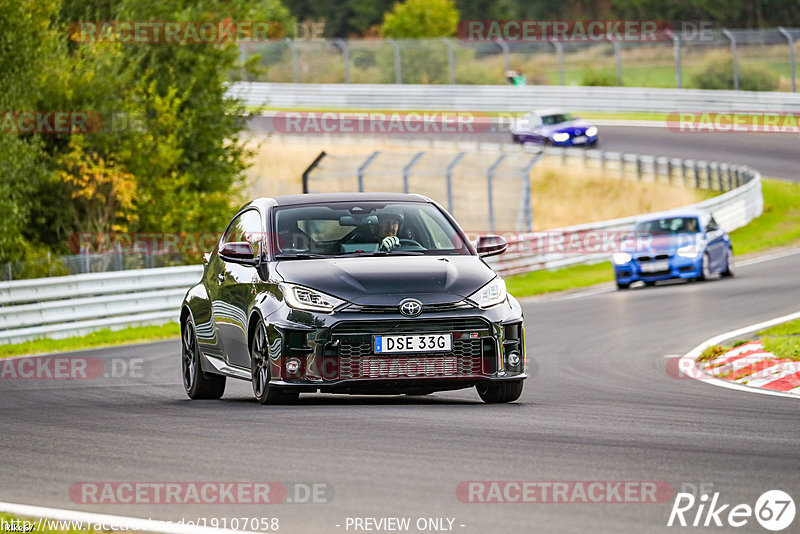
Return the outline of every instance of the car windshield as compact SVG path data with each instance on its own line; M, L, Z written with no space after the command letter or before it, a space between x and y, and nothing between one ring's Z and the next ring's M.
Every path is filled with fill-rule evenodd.
M279 207L274 210L274 226L276 230L274 248L279 259L303 259L340 256L419 255L470 255L470 250L461 235L445 216L433 205L425 203L402 202L398 203L374 202L332 202L295 206ZM381 246L388 236L391 246Z
M547 126L554 125L575 120L570 114L557 114L545 115L541 117L543 125Z
M699 232L699 225L697 217L665 217L665 218L643 221L636 224L634 229L636 232L656 235L693 234Z

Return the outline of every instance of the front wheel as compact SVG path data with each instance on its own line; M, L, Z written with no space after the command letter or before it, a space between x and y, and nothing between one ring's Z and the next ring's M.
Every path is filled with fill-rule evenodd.
M200 353L196 337L195 328L191 317L187 317L182 327L182 350L181 367L184 387L187 394L191 399L218 399L223 396L226 384L226 377L219 375L203 372L200 360Z
M708 253L705 253L701 261L701 274L699 278L701 280L709 280L711 273L710 267L709 262L710 264L710 259Z
M726 269L720 274L724 277L734 277L735 273L734 258L733 254L732 249L729 248L727 252L726 259Z
M486 403L507 403L515 401L520 397L523 389L523 380L516 381L500 382L496 383L480 384L476 386L477 391L481 399Z
M262 404L277 404L289 402L298 399L299 393L291 391L287 392L270 385L271 377L271 364L265 327L262 321L259 321L252 339L250 348L251 360L251 382L256 399Z

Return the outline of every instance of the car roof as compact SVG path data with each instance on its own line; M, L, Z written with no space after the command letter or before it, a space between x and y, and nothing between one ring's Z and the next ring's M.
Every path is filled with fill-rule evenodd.
M531 112L539 116L545 116L561 114L566 114L566 110L555 108L548 108L544 109L538 109Z
M254 200L247 204L265 208L269 206L284 206L303 205L330 202L404 202L431 203L430 199L421 195L385 192L371 192L369 193L318 193L283 195L270 198L263 197Z
M707 210L696 208L681 208L673 210L648 214L637 218L637 222L641 222L655 220L667 217L696 217L703 221L711 216Z

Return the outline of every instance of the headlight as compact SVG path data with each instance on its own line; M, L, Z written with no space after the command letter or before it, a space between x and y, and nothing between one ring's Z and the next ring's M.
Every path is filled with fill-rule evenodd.
M622 253L615 253L612 258L614 263L618 265L626 264L632 260L632 256L628 253L620 252Z
M597 127L592 126L587 129L585 133L587 137L593 137L597 135L598 131Z
M501 278L496 277L477 291L467 298L483 309L491 307L503 302L507 299L507 294L505 282Z
M287 304L292 308L309 311L314 311L330 313L337 307L345 302L345 301L322 292L308 288L292 284L281 283L279 286L284 295Z
M557 142L562 142L567 141L570 137L569 133L565 132L558 132L560 133L555 133L552 135L552 139Z
M684 258L693 259L697 257L700 253L700 247L695 244L691 244L677 249L677 256Z

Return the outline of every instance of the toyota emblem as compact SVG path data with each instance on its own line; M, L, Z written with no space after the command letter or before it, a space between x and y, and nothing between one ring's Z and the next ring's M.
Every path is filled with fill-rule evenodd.
M414 317L419 315L422 311L422 306L421 302L415 299L406 299L401 302L399 306L400 313L405 316Z

